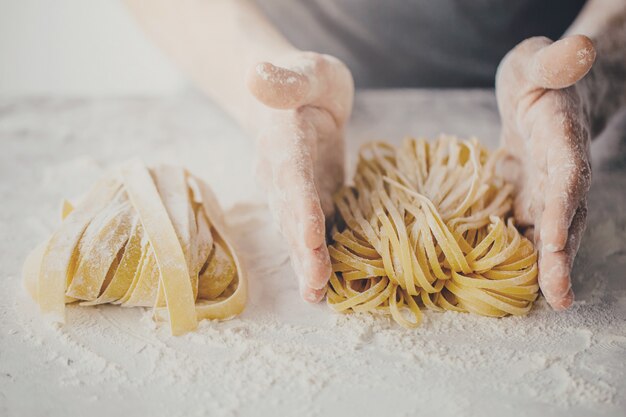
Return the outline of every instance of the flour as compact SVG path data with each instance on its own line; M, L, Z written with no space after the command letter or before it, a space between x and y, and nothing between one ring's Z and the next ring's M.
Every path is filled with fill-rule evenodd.
M493 319L452 312L426 314L424 325L414 331L401 328L385 317L365 314L340 315L323 306L309 324L306 310L298 308L301 302L293 291L281 290L281 286L293 289L293 283L276 280L252 283L253 299L248 311L240 318L225 322L202 321L197 332L173 339L165 323L155 323L149 310L103 306L93 309L68 307L68 324L40 340L50 362L63 366L72 361L61 379L61 385L72 387L115 383L123 394L126 389L148 389L157 386L175 390L207 380L216 382L206 397L206 407L196 403L197 410L227 414L244 406L235 392L245 390L246 401L262 401L266 396L289 397L298 402L314 401L319 396L357 380L373 390L393 383L395 377L404 383L398 388L405 396L425 382L442 395L446 390L438 384L462 374L468 380L455 389L472 391L477 380L498 382L493 395L511 395L567 409L572 406L597 407L613 405L617 392L614 382L619 373L604 365L595 369L592 378L587 374L591 353L599 351L618 353L626 348L622 317L618 317L600 305L577 304L567 313L557 314L542 300L528 317ZM247 232L239 244L254 262L249 265L250 277L293 279L288 275L279 235L268 222L269 215L264 207L237 207L226 214L236 233ZM294 298L281 306L300 310L298 319L291 324L281 313L264 311L280 296ZM17 307L20 316L30 317L31 324L39 320L31 305L19 303ZM38 339L40 330L32 330L26 340ZM439 376L429 381L425 373ZM124 350L110 349L119 344Z
M452 312L426 312L423 325L415 330L404 330L386 317L366 314L339 315L324 304L306 305L298 296L298 283L289 265L288 251L250 175L232 175L233 170L248 173L252 158L250 143L217 118L196 100L103 102L90 109L95 121L114 114L112 125L102 125L99 136L110 138L120 152L114 159L97 161L83 156L95 142L72 142L71 156L35 156L41 141L15 138L14 128L38 124L43 130L61 120L80 133L85 109L25 105L0 118L0 135L7 147L2 163L8 162L28 192L3 187L4 204L1 221L8 233L0 241L6 275L0 281L0 325L0 415L72 415L88 412L94 416L118 414L214 416L281 415L321 416L332 415L475 415L488 416L545 414L561 416L622 415L626 402L626 297L623 285L626 262L626 216L623 212L625 177L597 169L591 194L589 225L574 272L574 289L578 297L571 311L554 313L542 299L527 317L488 318ZM75 197L85 190L75 189L73 178L88 177L132 154L137 138L142 138L147 160L182 160L210 183L226 208L225 217L250 276L249 306L240 317L226 322L203 321L196 332L172 338L167 323L155 320L150 309L104 305L93 307L67 306L67 324L56 329L46 324L20 284L19 269L25 253L57 224L58 200L67 193ZM35 154L29 162L11 162L11 154L27 148ZM377 103L376 108L391 108L382 97L373 95L359 106ZM47 148L62 146L63 140L52 128ZM207 136L228 135L228 144L206 141ZM159 117L168 128L161 133L150 128ZM470 105L467 117L481 120ZM171 143L172 131L185 140ZM425 110L420 122L434 118ZM401 102L400 108L411 108L411 102Z

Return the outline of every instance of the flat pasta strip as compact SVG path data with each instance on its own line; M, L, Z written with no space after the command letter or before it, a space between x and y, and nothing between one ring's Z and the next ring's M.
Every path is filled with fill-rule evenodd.
M212 224L216 241L220 240L224 245L224 247L233 261L237 271L237 275L226 290L215 300L203 300L197 304L196 311L199 319L228 319L236 316L242 312L245 307L247 296L247 281L245 277L245 272L228 234L217 200L207 185L194 176L190 175L189 180L190 187L194 190L195 198L202 201L202 208L206 217L212 220Z
M193 274L191 241L195 236L197 228L190 198L186 182L185 171L172 166L164 165L153 168L152 171L154 181L176 235L179 241L185 258L192 283L192 289L197 286L197 275Z
M160 281L164 288L165 296L170 315L170 324L173 335L183 334L197 327L197 319L193 313L194 305L194 299L186 261L184 254L157 189L148 170L142 163L132 162L123 168L121 172L125 189L128 193L130 201L137 212L144 228L146 234L151 243L160 274Z
M245 273L229 239L218 203L205 183L182 168L163 166L150 169L138 161L133 161L118 171L100 180L76 207L64 200L61 210L62 224L58 230L27 257L23 270L25 287L44 312L56 321L64 321L64 303L80 300L81 307L109 303L130 307L155 307L155 317L168 316L172 334L178 335L195 329L199 319L229 319L241 313L246 305L247 286Z
M213 247L213 251L207 262L206 267L199 277L198 297L202 299L212 299L216 298L222 294L236 277L237 272L235 263L223 246L221 242L217 241Z
M77 254L76 249L85 230L91 221L106 205L115 194L121 185L118 179L113 176L107 176L96 183L81 203L67 215L59 229L50 237L42 258L39 270L37 290L37 301L43 314L53 322L64 323L65 317L66 287L72 278L75 267Z
M104 283L110 268L118 254L129 238L132 220L131 205L127 202L110 208L97 227L97 231L88 244L85 253L80 253L78 265L70 284L66 291L67 296L82 300L92 300L97 298Z
M140 222L136 221L131 230L129 239L126 243L122 257L109 284L96 300L83 302L80 304L85 306L116 302L122 298L127 292L130 287L136 272L141 263L140 262L142 254L142 244L147 244L147 240L143 242L143 229Z
M121 305L125 307L152 307L155 303L155 302L159 288L160 274L160 270L155 257L154 252L150 252L143 265L137 276L136 282L128 296Z
M513 187L502 180L494 170L503 153L499 151L491 153L475 139L465 141L443 135L431 143L423 139L406 139L399 149L381 142L366 144L361 149L353 186L342 188L335 197L340 227L334 229L329 247L333 272L328 285L327 299L330 306L340 312L379 311L390 315L403 327L416 327L421 321L420 306L439 311L452 310L496 317L527 314L538 294L537 271L537 254L532 244L517 231L510 216Z

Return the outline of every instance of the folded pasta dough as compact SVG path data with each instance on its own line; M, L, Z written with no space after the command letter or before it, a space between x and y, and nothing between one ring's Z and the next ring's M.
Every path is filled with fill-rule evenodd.
M153 306L157 317L169 316L172 334L177 335L196 329L198 319L228 319L242 312L245 306L247 294L246 275L227 235L219 205L205 183L182 168L167 166L148 168L140 161L132 161L117 171L100 180L75 208L65 200L62 206L62 225L48 240L37 247L26 259L23 272L26 287L45 315L57 322L64 322L64 304L76 301L85 306L107 303L120 304L124 306Z
M365 144L360 152L353 186L344 187L335 196L338 220L329 247L333 270L328 286L327 301L332 308L340 312L380 311L391 315L395 321L406 327L417 327L421 321L421 307L437 310L452 310L496 317L527 314L538 294L537 271L537 253L532 243L518 232L513 223L511 212L513 187L505 182L496 172L497 162L504 156L500 150L492 153L475 139L463 140L443 135L433 142L409 138L399 148L380 142Z

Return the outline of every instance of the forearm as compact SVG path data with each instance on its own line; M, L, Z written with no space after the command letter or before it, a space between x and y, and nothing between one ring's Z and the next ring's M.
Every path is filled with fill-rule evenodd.
M588 117L591 137L595 137L603 130L610 118L626 105L626 0L590 0L566 34L585 34L593 39L597 58L595 63L588 75L575 86L580 96L586 116Z
M250 0L125 0L128 7L146 32L203 91L229 113L243 126L249 129L255 128L255 109L258 105L247 89L245 83L246 72L258 61L269 61L294 50L293 46L278 32Z

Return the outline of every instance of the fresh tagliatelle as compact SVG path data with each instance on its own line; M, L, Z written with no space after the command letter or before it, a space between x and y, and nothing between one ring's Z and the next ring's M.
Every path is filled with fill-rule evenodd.
M221 211L212 192L204 182L182 168L167 166L148 168L140 161L133 161L100 179L76 207L64 202L61 226L48 240L37 247L28 257L24 266L24 278L27 289L40 306L41 311L53 321L63 323L65 319L65 304L75 302L85 306L110 303L128 307L154 307L156 318L169 318L172 334L179 335L195 329L200 319L229 319L242 312L246 304L247 290L246 276L226 232Z
M333 269L328 288L327 299L330 306L340 312L356 312L379 311L390 314L396 322L406 327L418 327L422 318L421 307L437 310L451 310L495 317L527 314L538 295L537 268L537 254L532 243L518 232L510 215L513 187L496 174L496 164L503 156L501 151L491 153L475 139L464 141L448 136L442 136L432 143L422 139L406 139L399 148L380 142L365 144L360 152L353 186L342 188L335 197L338 219L329 248Z

